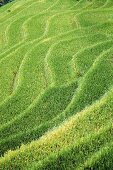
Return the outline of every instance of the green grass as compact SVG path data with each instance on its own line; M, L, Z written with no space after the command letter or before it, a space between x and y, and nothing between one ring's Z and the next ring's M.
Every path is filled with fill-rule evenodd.
M0 169L7 170L38 170L46 170L70 170L101 169L99 170L113 169L113 87L113 13L113 4L112 0L94 0L90 1L86 0L37 0L30 0L27 1L17 0L4 6L0 8L0 51L0 120Z

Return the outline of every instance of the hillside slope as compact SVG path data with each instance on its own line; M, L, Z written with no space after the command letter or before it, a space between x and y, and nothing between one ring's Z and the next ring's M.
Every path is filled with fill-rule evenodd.
M85 0L29 0L25 1L21 0L17 0L12 3L8 4L0 9L0 75L0 166L0 170L43 170L70 170L74 169L81 170L88 169L113 170L113 0L93 0L91 1Z

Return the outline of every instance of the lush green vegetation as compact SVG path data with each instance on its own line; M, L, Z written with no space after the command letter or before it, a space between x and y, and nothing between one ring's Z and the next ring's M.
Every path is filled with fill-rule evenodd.
M90 1L86 0L34 0L17 0L0 8L0 74L0 165L0 170L38 170L61 170L68 170L101 169L99 170L113 169L113 0L94 0Z

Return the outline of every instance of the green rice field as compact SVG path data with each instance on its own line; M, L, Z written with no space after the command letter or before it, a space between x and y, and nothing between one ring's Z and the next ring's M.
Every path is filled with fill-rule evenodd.
M0 170L113 170L113 0L16 0L0 8Z

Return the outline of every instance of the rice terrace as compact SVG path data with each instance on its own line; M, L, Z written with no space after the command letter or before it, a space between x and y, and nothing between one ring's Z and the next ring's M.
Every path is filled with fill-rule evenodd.
M113 0L15 0L0 7L0 170L113 170Z

